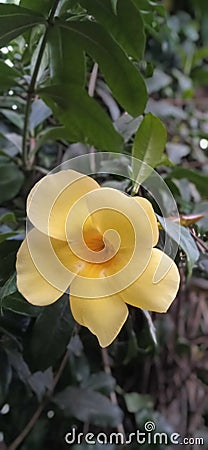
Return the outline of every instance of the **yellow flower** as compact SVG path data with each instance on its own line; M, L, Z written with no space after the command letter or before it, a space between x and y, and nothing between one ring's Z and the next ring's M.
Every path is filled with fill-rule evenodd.
M71 170L65 170L55 174L51 174L40 180L31 191L28 197L27 206L28 219L33 224L19 250L17 257L17 281L18 289L29 302L35 305L47 305L54 302L70 287L70 301L72 313L76 321L96 335L102 347L108 346L119 333L128 316L128 309L126 303L147 310L159 312L166 312L176 295L179 285L179 272L174 262L163 252L153 247L157 244L159 235L156 217L150 202L140 197L133 198L115 189L102 187L92 178Z

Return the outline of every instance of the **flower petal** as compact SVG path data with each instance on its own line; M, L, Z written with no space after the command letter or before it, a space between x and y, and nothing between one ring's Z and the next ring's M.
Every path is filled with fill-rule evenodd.
M137 197L133 197L134 200L137 201L144 210L149 219L149 221L151 225L153 237L153 247L158 244L157 243L159 238L159 233L157 221L155 213L151 203L145 198L136 196Z
M75 233L67 226L67 236L72 252L85 262L78 276L72 283L73 295L85 298L85 296L97 298L109 296L124 289L133 283L145 269L151 256L153 241L153 235L151 223L147 214L142 206L132 198L114 189L108 188L101 188L90 192L85 196L92 222L98 233L103 236L103 241L105 244L105 248L99 251L94 252L90 249L87 250L86 243L84 243L83 234L86 242L88 234L91 235L85 227L87 223L84 207L82 207L83 199L79 200L72 208L70 214L70 223L74 224L79 218ZM91 267L90 263L97 263L98 268Z
M157 249L153 249L151 258L145 270L139 278L130 286L121 292L120 295L125 302L131 305L144 309L161 313L166 312L169 307L176 296L179 287L180 279L178 268L174 262L163 252ZM156 283L154 282L155 274L158 269L160 265L160 280ZM163 277L161 275L163 270Z
M92 333L96 335L101 347L106 347L112 343L119 333L128 316L128 308L119 296L112 296L103 298L93 299L87 298L83 299L70 295L70 301L72 313L76 321L82 325L87 327Z
M21 245L19 250L17 254L17 261L16 265L17 273L17 286L19 291L31 304L36 305L44 306L55 302L63 293L63 292L57 289L48 283L42 276L37 269L32 259L30 252L28 248L27 240L25 239Z
M17 269L18 289L29 302L33 304L39 305L52 303L64 293L80 269L80 262L76 256L71 252L66 242L59 240L53 239L46 235L40 232L34 228L28 233L26 238L18 251L17 260Z
M90 191L99 188L99 184L92 178L72 170L64 170L57 173L48 175L40 180L33 188L28 196L27 205L27 213L29 219L38 230L55 238L64 240L66 239L65 230L67 216L72 206L77 200Z

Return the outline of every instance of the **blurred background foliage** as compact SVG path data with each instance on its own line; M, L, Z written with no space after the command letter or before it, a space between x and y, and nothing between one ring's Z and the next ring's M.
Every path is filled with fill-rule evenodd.
M146 421L155 421L157 432L177 432L183 437L204 437L204 448L208 448L208 307L207 303L208 281L208 118L207 105L208 83L208 4L203 0L165 0L161 2L146 0L127 0L107 1L104 8L97 0L75 2L70 0L22 0L1 2L0 7L0 285L0 450L66 449L65 436L74 425L78 432L98 432L124 431L128 434L142 428ZM130 318L117 339L107 350L100 350L96 339L85 329L75 325L65 296L53 305L42 308L30 306L16 289L15 264L16 253L25 234L25 202L28 192L35 182L59 164L75 156L92 153L100 150L119 151L128 155L133 154L156 167L175 197L181 217L182 239L177 261L181 275L181 287L177 298L166 315L153 314L152 318L132 308ZM100 181L127 191L130 185L124 180L105 177ZM83 444L70 446L74 449L109 448L113 450L119 445L91 445ZM141 156L141 145L146 136L149 140ZM160 118L167 128L167 145L162 125ZM139 445L134 443L127 447L137 449ZM154 448L173 448L157 444ZM196 444L186 448L202 448ZM25 9L16 17L20 7ZM147 443L143 448L152 448Z

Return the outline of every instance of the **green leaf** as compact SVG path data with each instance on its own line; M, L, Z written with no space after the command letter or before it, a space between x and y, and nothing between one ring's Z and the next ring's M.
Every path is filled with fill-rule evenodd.
M181 226L174 222L170 220L166 219L166 220L158 215L157 214L158 219L162 226L166 231L169 236L177 243L178 243L179 228L180 226L180 240L179 245L182 249L186 255L189 274L191 274L193 268L198 259L200 254L195 242L193 238L190 233L190 230L186 227Z
M148 113L143 119L135 136L133 147L133 151L132 156L137 159L143 162L152 168L155 168L161 161L165 146L167 137L166 129L160 119L155 116L151 113ZM136 184L140 184L148 177L151 172L150 168L144 165L143 164L137 174L135 164L133 159L133 173Z
M20 76L19 72L14 68L13 67L9 67L4 61L0 60L0 89L1 91L5 89L10 88L11 90L11 87L16 86L17 82L17 78L21 77Z
M15 273L10 276L10 277L6 282L2 288L0 290L0 299L2 305L2 300L6 297L7 297L17 291L16 280L16 273Z
M85 83L85 61L83 53L83 50L77 42L71 39L71 35L67 29L56 27L52 27L49 32L48 38L49 60L50 74L51 84L64 84L68 85L72 83L84 87Z
M81 48L87 53L96 61L116 99L133 117L143 113L147 100L147 93L144 81L139 71L127 57L123 51L103 28L99 24L92 22L78 22L72 21L68 22L64 22L60 20L56 23L62 27L69 30L69 41L80 43Z
M4 242L5 241L9 238L11 238L19 235L19 232L13 231L10 232L10 231L6 232L1 232L0 235L0 243Z
M40 313L42 308L29 304L18 292L14 292L14 294L8 296L8 297L4 296L1 300L1 306L2 308L13 312L14 313L21 315L32 317L37 317Z
M104 2L101 0L81 0L81 4L89 13L93 15L98 22L110 33L115 40L123 49L129 55L138 60L143 58L145 46L145 36L143 20L139 11L131 0L119 0L116 6L116 15L112 8L112 0L105 0Z
M119 407L112 404L108 398L101 394L92 390L88 389L72 387L68 387L55 396L53 400L59 407L64 413L67 417L72 416L81 421L86 423L98 425L109 425L112 427L114 427L121 423L122 417L122 413Z
M17 223L15 215L13 212L7 212L1 215L0 216L0 224L11 223L11 222L15 224Z
M24 176L23 174L15 163L12 162L7 158L0 157L0 203L2 203L13 198L17 195L23 184L24 180Z
M64 128L60 127L54 131L51 129L50 136L55 135L55 139L58 136L71 141L72 142L81 142L92 145L101 150L120 151L122 147L122 138L115 130L110 120L104 111L94 99L88 96L86 92L76 85L66 86L51 86L41 89L39 93L53 111L56 116L64 126Z
M208 176L196 171L187 168L181 167L176 167L168 174L168 178L182 179L186 179L194 184L202 196L203 197L207 197L208 195Z
M29 9L23 8L19 6L11 4L0 4L0 47L4 46L19 35L23 33L31 27L41 23L46 23L45 19L42 15L38 15L33 12Z
M23 7L28 8L38 13L45 14L43 15L47 16L54 2L54 0L21 0L20 5Z
M46 142L51 141L51 142L56 141L60 139L66 139L67 141L67 136L69 135L69 131L67 134L66 128L63 126L59 126L57 127L53 127L47 128L40 133L38 134L35 148L34 149L34 153L36 153Z
M38 365L38 369L44 370L50 366L53 366L54 362L63 355L69 342L74 324L70 311L68 298L62 298L54 304L47 306L43 308L35 323L32 334L31 343L31 353L35 365Z

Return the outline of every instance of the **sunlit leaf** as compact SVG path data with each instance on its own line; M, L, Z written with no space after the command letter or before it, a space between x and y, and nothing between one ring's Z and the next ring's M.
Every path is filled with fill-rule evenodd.
M149 114L145 115L136 133L133 145L133 151L132 156L150 166L149 168L143 164L139 170L139 173L136 173L135 165L133 159L133 172L135 183L138 184L142 183L151 173L151 169L157 166L161 161L165 146L166 142L167 134L166 129L160 119L155 116L151 113L147 113Z

